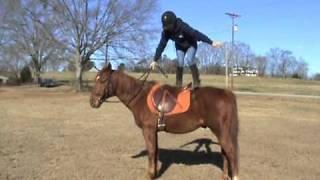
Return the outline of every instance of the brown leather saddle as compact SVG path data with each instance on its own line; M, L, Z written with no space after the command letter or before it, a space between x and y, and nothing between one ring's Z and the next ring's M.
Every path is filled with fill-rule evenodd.
M159 112L161 112L165 114L170 112L174 110L175 105L181 106L182 105L178 102L177 101L177 93L172 92L172 90L170 93L170 89L166 88L167 87L163 87L156 90L153 95L155 106Z
M158 131L164 131L166 126L165 123L165 119L164 117L166 116L183 113L187 111L189 109L191 101L191 84L190 84L184 88L178 88L167 85L165 85L155 84L151 89L148 95L147 99L147 103L149 108L151 112L159 114L158 115L157 125Z
M156 84L151 90L148 95L148 100L147 98L149 110L150 109L153 113L161 113L164 115L170 115L182 113L188 110L188 109L190 105L190 99L191 90L190 86L186 86L185 88L176 89L178 88L167 85L164 85Z

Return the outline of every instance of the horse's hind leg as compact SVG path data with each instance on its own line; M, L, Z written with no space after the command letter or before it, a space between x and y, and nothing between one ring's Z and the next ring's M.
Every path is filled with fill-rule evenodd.
M157 131L153 128L145 127L147 128L143 128L143 135L145 140L146 146L148 153L148 161L149 161L147 178L149 179L153 179L156 177L158 168L157 169L158 155L158 146Z
M221 139L220 142L223 154L224 165L224 169L227 168L229 169L231 174L232 180L237 180L238 178L238 143L230 138L226 139ZM224 170L224 178L226 174L225 175L226 171L228 176L228 173L229 172ZM231 169L228 168L230 167ZM228 162L225 162L226 161Z
M224 148L221 148L221 152L223 160L223 175L221 179L224 180L228 180L229 178L229 173L228 168L229 170L229 165L226 153L225 152L223 149Z

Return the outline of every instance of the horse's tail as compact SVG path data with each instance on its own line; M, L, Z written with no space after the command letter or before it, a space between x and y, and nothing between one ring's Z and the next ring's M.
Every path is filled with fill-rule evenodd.
M228 98L228 113L227 117L229 122L228 130L227 130L232 139L233 142L237 140L238 135L239 131L239 121L238 112L236 96L232 91L227 90L226 92L227 92L226 94Z
M237 142L237 140L239 132L239 123L238 110L236 96L232 93L233 94L232 99L232 116L233 116L231 120L231 127L230 127L232 139Z
M239 160L239 146L238 142L239 126L239 121L238 110L236 96L233 92L232 94L232 102L231 106L232 116L230 124L230 133L233 145L234 145L236 156L235 154L236 171L238 174Z

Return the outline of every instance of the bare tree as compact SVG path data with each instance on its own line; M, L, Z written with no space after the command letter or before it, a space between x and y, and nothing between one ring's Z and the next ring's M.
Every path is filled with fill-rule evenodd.
M197 53L197 57L199 61L201 70L205 72L203 73L210 73L219 74L221 70L224 63L225 55L225 48L214 48L211 46L204 43L201 43L199 46Z
M235 60L234 65L246 68L252 67L254 64L254 60L255 56L249 45L242 42L238 42L235 44L234 51L234 56Z
M4 70L5 72L10 74L12 76L17 80L21 79L20 78L20 73L23 68L28 65L28 61L24 58L24 54L22 53L17 49L16 49L14 45L10 46L3 46L0 50L1 55L0 64L0 69Z
M269 71L272 76L279 76L285 78L293 75L298 76L302 78L306 78L307 76L308 68L308 64L301 57L298 61L291 51L287 50L283 50L279 48L271 48L269 52L267 54L267 58L269 62Z
M280 56L280 58L278 64L278 74L284 78L288 77L288 76L290 73L290 67L292 64L293 60L295 57L293 56L291 51L286 50L282 50Z
M72 54L71 54L67 51L62 51L61 49L57 48L56 51L58 52L53 52L54 56L51 56L48 61L44 64L43 69L44 72L53 71L58 71L63 69L70 61L71 58L72 60Z
M3 27L10 36L10 38L14 45L13 49L14 48L28 56L31 61L31 67L38 82L40 81L40 74L44 65L51 59L54 59L54 55L61 54L61 52L58 52L59 46L55 40L51 37L54 37L54 27L50 18L53 17L49 15L47 9L43 5L42 1L38 0L28 0L20 1L16 1L7 1L6 7L9 9L8 17Z
M303 58L299 58L299 60L294 59L294 61L292 63L292 77L298 78L305 79L308 77L308 65L304 59Z
M157 1L151 0L131 0L133 1L117 0L59 0L55 1L48 1L49 4L56 17L55 21L59 26L59 30L63 33L65 38L62 40L74 55L73 62L74 62L76 79L76 88L79 92L82 87L82 75L84 65L89 61L91 56L99 50L108 45L109 49L119 58L128 57L128 54L134 55L147 49L145 45L148 40L148 35L154 31L153 26L149 26L152 14L155 12ZM134 51L138 49L139 51Z
M320 81L320 73L317 73L313 75L312 79L318 81Z
M255 64L258 71L258 75L261 76L265 76L267 67L267 58L264 56L259 56L255 57Z
M300 76L301 77L304 79L307 79L308 77L308 73L309 69L308 65L309 66L307 62L302 58L300 58L299 63L297 70L297 72Z
M13 7L17 6L14 4L17 4L16 1L6 1L0 0L0 48L10 44L12 41L10 38L11 36L9 32L7 26L9 17L14 15L14 13L12 13L12 9L14 9Z
M7 39L6 41L5 31L0 28L0 47L3 47L6 43Z
M282 50L278 48L271 48L267 54L267 58L269 67L268 67L270 75L273 77L277 75L277 68L280 61Z
M1 24L4 24L6 15L7 13L4 2L0 1L0 47L4 45L5 43L5 32L3 28L3 25Z

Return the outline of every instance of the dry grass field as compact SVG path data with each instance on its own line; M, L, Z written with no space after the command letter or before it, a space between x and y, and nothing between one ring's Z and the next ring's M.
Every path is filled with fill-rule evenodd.
M41 88L34 86L22 86L20 87L0 87L0 179L118 179L122 180L144 179L147 162L143 137L141 131L135 125L131 113L120 103L114 98L99 109L92 109L89 105L89 93L75 93L69 86L62 86L55 88ZM237 95L238 101L240 121L240 180L318 180L320 176L320 140L320 99L306 98L270 97L246 95ZM222 173L221 166L220 148L216 143L216 139L208 129L200 129L188 134L178 135L160 133L159 137L160 153L160 160L164 169L159 179L169 180L194 179L200 180L213 179L219 179ZM314 95L320 95L320 83L307 81L267 79L249 79L240 78L235 79L237 90L257 92L269 92ZM203 76L203 83L223 87L223 77ZM60 79L67 79L67 75L51 74L45 76ZM151 78L163 80L160 76L153 74ZM172 82L173 76L167 81ZM91 73L87 78L93 78Z

